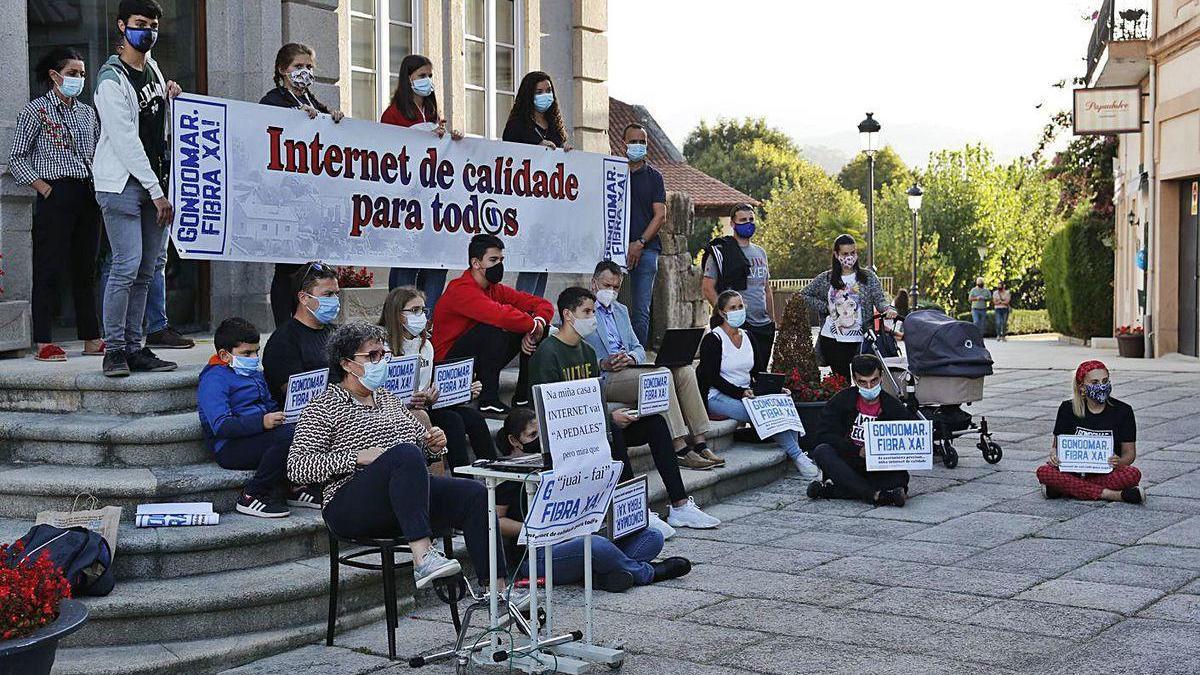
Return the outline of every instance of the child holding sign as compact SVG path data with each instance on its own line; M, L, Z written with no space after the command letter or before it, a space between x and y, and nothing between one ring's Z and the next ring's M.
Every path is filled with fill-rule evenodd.
M1073 398L1060 404L1054 429L1055 442L1052 446L1048 463L1038 468L1036 473L1044 496L1049 499L1065 496L1088 500L1122 501L1135 504L1145 503L1146 491L1140 485L1141 471L1132 465L1136 458L1136 423L1133 409L1127 404L1111 397L1112 385L1107 367L1100 361L1093 360L1082 363L1075 372L1072 383ZM1059 438L1067 436L1102 437L1110 438L1114 454L1107 460L1112 470L1107 473L1076 474L1060 471Z

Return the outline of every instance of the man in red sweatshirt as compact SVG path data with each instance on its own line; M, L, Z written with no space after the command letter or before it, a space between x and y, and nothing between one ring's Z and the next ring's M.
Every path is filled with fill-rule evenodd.
M510 409L499 401L499 375L502 368L520 353L518 384L513 397L513 406L529 405L528 359L545 334L554 309L547 300L503 285L504 243L494 235L480 234L472 237L468 250L470 267L448 285L435 307L433 318L434 329L432 338L436 362L451 361L474 356L476 374L483 387L479 400L480 412L505 415Z

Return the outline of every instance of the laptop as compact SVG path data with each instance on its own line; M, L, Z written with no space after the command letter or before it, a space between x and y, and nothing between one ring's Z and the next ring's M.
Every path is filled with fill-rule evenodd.
M761 396L781 393L786 381L786 375L779 373L762 372L756 376L752 386L752 390L756 396Z
M527 473L540 472L550 467L545 455L533 454L514 458L503 457L487 462L484 466L489 469L517 473Z
M692 364L706 329L702 328L685 328L681 329L667 329L654 363L636 364L630 367L637 368L677 367Z

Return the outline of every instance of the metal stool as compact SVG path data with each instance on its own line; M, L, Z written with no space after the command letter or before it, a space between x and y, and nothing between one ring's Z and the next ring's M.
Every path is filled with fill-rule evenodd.
M399 535L392 537L346 537L339 535L327 526L330 568L329 604L326 639L326 646L333 646L333 642L338 608L339 576L339 566L346 565L355 568L383 572L384 603L387 622L389 659L396 660L396 641L395 632L398 626L398 613L395 572L400 569L412 569L412 560L397 563L394 556L398 552L412 553L407 538ZM434 582L438 597L449 605L456 635L461 625L457 603L466 593L465 581L461 574ZM450 559L453 555L452 536L447 533L442 536L445 556ZM344 555L338 555L342 543L365 547L365 549ZM363 562L361 558L378 554L381 559L380 563Z

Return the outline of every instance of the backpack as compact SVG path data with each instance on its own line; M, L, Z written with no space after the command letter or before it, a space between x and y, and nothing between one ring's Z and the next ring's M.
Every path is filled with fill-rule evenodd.
M50 559L70 584L73 598L82 595L105 596L111 592L115 584L111 551L108 544L101 535L82 527L64 529L47 524L35 525L20 541L25 544L19 561L13 553L7 563L13 565L28 559L35 560L45 551L49 551Z
M706 268L708 260L712 259L717 270L716 289L718 293L728 290L744 291L747 287L750 270L749 262L737 241L731 236L716 237L706 246L702 257L701 266L702 272Z

